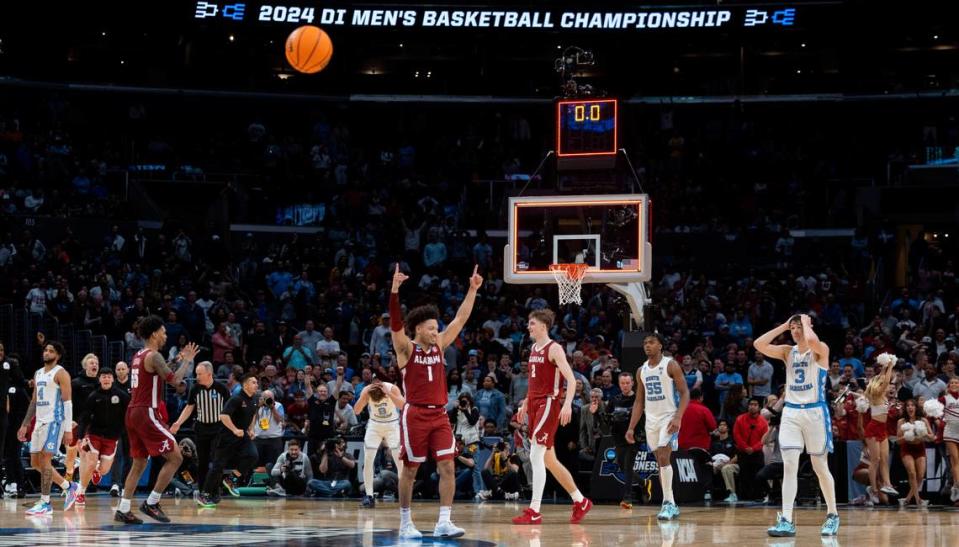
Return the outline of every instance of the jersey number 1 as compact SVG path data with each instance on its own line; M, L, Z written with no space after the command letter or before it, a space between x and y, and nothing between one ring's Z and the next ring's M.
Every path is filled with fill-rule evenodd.
M427 367L428 377L428 381L431 382L433 381L432 365L428 365Z

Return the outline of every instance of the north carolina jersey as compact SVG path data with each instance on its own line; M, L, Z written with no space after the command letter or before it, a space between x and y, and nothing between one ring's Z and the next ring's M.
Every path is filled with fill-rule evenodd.
M404 393L408 404L418 405L445 406L448 401L445 364L443 355L438 346L433 346L428 349L424 349L414 343L414 349L405 367L401 370L402 374Z
M641 366L640 376L643 383L645 400L644 409L648 420L673 414L677 411L679 403L679 394L676 390L673 380L668 373L669 357L662 356L657 366L651 366L648 360Z
M55 380L56 375L62 368L59 364L46 371L43 367L37 370L34 377L36 396L36 423L43 423L62 422L64 415L63 404L60 387Z
M828 374L828 370L814 362L812 349L804 353L800 353L797 346L792 346L786 361L786 403L801 404L808 404L825 402L825 391Z
M535 342L531 349L528 361L530 373L528 383L528 399L555 397L559 395L561 375L556 363L549 358L549 351L554 342L550 340L546 345L537 349Z
M375 402L370 399L369 404L369 414L371 422L386 423L396 422L399 418L399 414L393 401L388 394L393 388L392 384L384 382L381 387L386 394L382 400Z
M148 371L145 367L145 360L152 350L148 349L142 349L135 354L130 367L131 389L131 398L128 408L147 407L156 409L163 400L163 393L164 383L156 373Z

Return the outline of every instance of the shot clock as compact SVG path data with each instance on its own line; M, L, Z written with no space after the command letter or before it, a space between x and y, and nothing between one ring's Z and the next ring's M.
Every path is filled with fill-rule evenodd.
M564 99L556 102L556 151L559 168L597 168L610 165L615 162L618 146L618 103L616 99Z

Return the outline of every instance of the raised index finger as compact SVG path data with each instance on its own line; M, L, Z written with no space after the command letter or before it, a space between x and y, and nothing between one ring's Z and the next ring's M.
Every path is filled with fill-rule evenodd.
M396 264L396 268L395 273L400 273L400 266L398 261Z
M478 271L478 264L475 264L474 267L473 276L477 275Z

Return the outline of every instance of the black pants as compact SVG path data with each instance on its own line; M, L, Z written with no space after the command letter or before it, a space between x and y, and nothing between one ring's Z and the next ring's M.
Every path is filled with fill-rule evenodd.
M197 422L195 423L197 456L197 476L196 480L198 485L203 485L207 475L213 455L215 452L221 424L204 424Z
M768 489L765 481L757 480L757 475L759 471L764 465L764 457L762 451L751 454L747 454L739 451L737 460L740 469L738 482L741 493L741 497L745 500L753 500L762 499Z
M498 498L501 493L514 493L520 491L520 485L518 472L513 471L509 471L505 474L498 477L492 474L491 470L483 470L481 474L487 490L494 492L494 496Z
M278 482L284 489L288 495L299 496L305 493L307 484L305 478L301 477L295 473L287 473L287 475L281 478Z
M254 443L258 453L258 458L256 464L258 466L262 465L266 467L267 472L271 472L274 463L283 452L284 442L282 437L275 437L273 438L255 438Z
M119 474L118 478L113 479L113 484L118 484L121 489L124 488L127 477L132 467L133 462L130 453L129 440L124 428L119 440L117 454L115 458L115 463L113 469L118 470L115 472L111 471L111 476L115 476Z
M784 465L781 461L763 466L757 473L757 481L773 481L774 485L769 491L770 499L781 499L781 484L784 477Z
M616 436L616 459L617 463L624 475L624 479L622 501L632 502L634 487L633 480L635 461L639 447L639 443L630 444L625 441L625 435L621 438Z
M202 492L215 496L219 489L219 485L225 468L231 468L240 471L241 476L248 474L252 469L257 459L256 448L251 439L245 438L232 443L218 442L216 451L211 462L211 466L203 484Z

